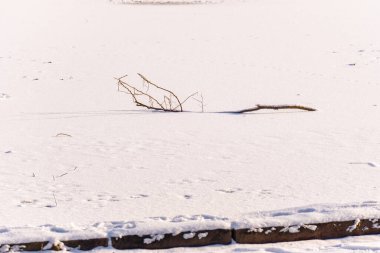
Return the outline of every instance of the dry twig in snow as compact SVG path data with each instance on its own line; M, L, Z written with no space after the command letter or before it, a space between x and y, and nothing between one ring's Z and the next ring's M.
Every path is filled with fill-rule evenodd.
M197 92L192 94L182 101L178 97L175 93L152 82L144 76L138 72L138 76L143 80L143 84L146 90L139 89L134 86L129 84L125 79L127 75L116 79L118 82L118 89L120 92L124 92L132 96L132 98L137 107L139 106L154 110L170 112L183 112L183 106L186 101L191 98L197 95Z

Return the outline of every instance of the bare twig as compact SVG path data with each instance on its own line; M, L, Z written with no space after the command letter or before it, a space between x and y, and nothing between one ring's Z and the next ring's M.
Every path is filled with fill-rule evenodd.
M58 206L56 198L54 192L53 193L53 194L54 199L55 203L56 208Z
M190 95L184 100L180 103L183 104L189 99L192 98L198 94L198 92L196 92ZM178 107L178 106L174 108L175 109L179 108Z
M75 169L69 170L66 172L62 174L57 176L53 176L55 182L55 178L59 178L64 176L70 173L71 172L78 170L77 169L77 167L73 168Z
M183 104L191 97L198 93L195 93L191 95L182 102L180 100L177 95L173 92L154 83L148 79L142 74L138 73L138 76L143 80L143 84L147 86L145 92L131 85L124 80L127 75L115 79L118 81L118 91L126 93L132 96L132 98L137 107L139 106L154 110L170 112L183 112ZM156 91L159 95L150 95ZM155 91L150 90L150 86L154 87ZM162 96L161 103L157 97Z
M68 172L64 173L58 176L56 176L57 178L62 177L68 174Z
M70 173L68 172L72 172L77 170L78 168L79 167L75 167L75 168L64 173L60 175L56 176L53 175L52 178L53 176L53 180L54 182L56 178L59 178L64 176L68 174ZM55 203L55 207L59 206L58 205L56 197L54 192L53 190L52 194L54 198ZM52 207L50 204L48 207ZM34 177L34 172L33 175Z
M140 106L148 108L148 109L161 110L165 111L166 110L162 105L160 102L150 95L141 91L125 82L120 79L118 83L120 88L120 86L127 90L127 92L126 93L131 95L132 96L134 101L137 106ZM150 103L150 105L144 104L145 103L139 101L137 97L142 95L146 97L149 99ZM154 103L158 104L156 105L158 106L154 106Z
M183 111L182 104L177 96L171 91L161 87L155 84L150 81L144 76L142 74L138 73L139 76L146 82L151 85L152 85L157 88L161 90L165 91L174 97L178 103L179 108L180 106L180 110L181 112Z
M57 133L55 137L73 137L69 134L65 133L58 133L58 135Z
M202 94L200 94L200 99L198 99L194 97L191 98L196 101L200 104L202 113L204 112L204 99Z

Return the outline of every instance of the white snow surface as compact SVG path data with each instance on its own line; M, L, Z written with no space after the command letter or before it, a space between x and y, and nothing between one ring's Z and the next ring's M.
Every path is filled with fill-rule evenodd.
M87 238L116 233L177 232L208 228L247 227L306 224L335 220L379 218L380 134L380 32L380 2L376 0L286 0L224 1L218 4L155 5L130 5L101 0L0 0L0 239L0 243L35 239L39 232L39 238ZM141 73L184 98L195 91L202 91L207 113L159 113L137 108L127 94L118 92L115 78L128 73L128 80L137 85L141 84L136 72ZM300 104L317 108L318 112L280 111L262 111L244 115L220 114L211 112L246 108L259 104ZM198 104L190 101L187 105L190 110L199 110Z
M352 230L354 230L361 219L373 219L373 223L374 227L378 226L380 215L380 206L378 202L367 201L367 202L348 204L341 205L337 204L331 205L312 205L303 207L264 212L254 212L247 214L243 214L239 221L232 221L232 227L236 229L247 228L253 229L276 226L285 226L285 227L301 225L306 225L307 228L309 224L318 223L324 223L338 221L355 221L355 225ZM311 230L314 227L310 227Z

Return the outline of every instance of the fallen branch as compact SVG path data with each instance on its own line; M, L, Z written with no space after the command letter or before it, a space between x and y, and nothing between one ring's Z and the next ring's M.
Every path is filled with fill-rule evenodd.
M266 109L272 110L289 109L295 109L307 111L316 111L316 109L309 107L298 105L261 105L259 104L254 107L241 110L234 111L230 111L222 112L223 113L234 113L239 114L256 111Z
M198 92L192 94L185 99L181 101L175 93L152 82L143 75L138 72L138 76L143 80L143 83L146 87L146 92L139 89L125 81L126 75L119 78L115 78L118 82L118 91L130 94L136 106L144 107L151 110L170 112L184 112L183 105L191 98L196 101L201 105L202 112L204 112L204 102L202 94L199 95ZM269 110L292 109L308 111L316 111L316 109L300 105L261 105L259 104L254 107L241 110L216 112L217 113L227 113L240 114L252 112L265 109Z

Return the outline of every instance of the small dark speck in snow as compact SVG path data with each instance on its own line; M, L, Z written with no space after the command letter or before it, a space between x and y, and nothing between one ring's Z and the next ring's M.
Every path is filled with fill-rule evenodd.
M12 153L12 152L13 151L9 150L3 153L9 154Z
M349 66L356 66L356 63L351 63L349 64L347 65Z

